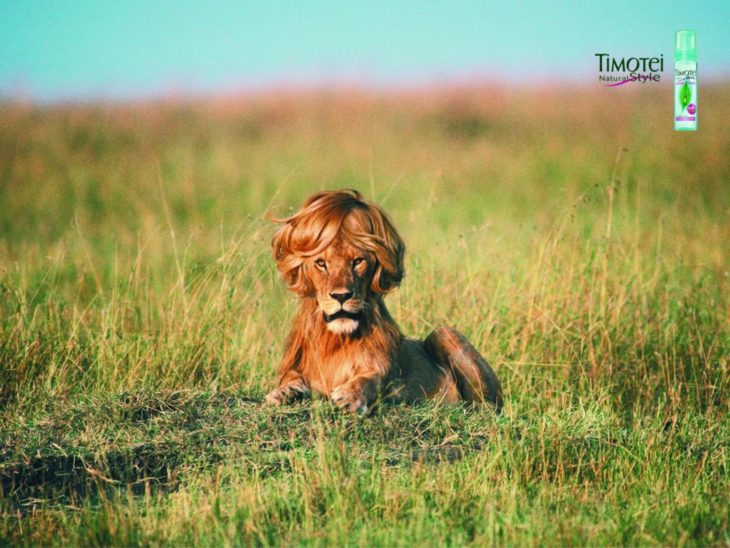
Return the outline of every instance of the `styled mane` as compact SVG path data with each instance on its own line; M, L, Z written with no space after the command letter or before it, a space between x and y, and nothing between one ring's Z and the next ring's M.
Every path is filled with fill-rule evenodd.
M386 215L379 207L364 200L359 192L350 189L336 192L326 191L315 194L308 199L300 211L290 217L272 220L282 224L275 234L272 241L273 254L279 271L291 290L302 296L312 295L313 287L302 266L305 259L323 251L338 237L345 241L374 254L378 263L373 276L372 290L382 295L399 285L405 274L403 263L405 247L401 238Z

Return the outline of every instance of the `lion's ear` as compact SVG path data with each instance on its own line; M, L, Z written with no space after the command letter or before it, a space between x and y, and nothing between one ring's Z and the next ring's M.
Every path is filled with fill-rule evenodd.
M305 271L303 258L292 252L291 246L292 236L295 226L289 221L277 230L272 240L272 249L277 268L291 291L302 297L310 296L314 290L311 281Z
M373 211L371 212L375 234L381 242L375 251L377 263L371 286L374 292L382 294L386 293L398 286L402 280L405 274L404 264L405 246L401 238L387 217L379 208L372 206Z

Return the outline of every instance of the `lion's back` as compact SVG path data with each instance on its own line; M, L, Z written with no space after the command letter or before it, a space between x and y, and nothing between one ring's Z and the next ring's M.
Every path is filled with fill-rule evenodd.
M399 345L396 361L390 375L389 384L396 394L393 399L404 402L409 402L426 399L443 397L447 401L454 402L459 401L460 397L455 381L449 371L435 363L426 350L422 341L404 338Z

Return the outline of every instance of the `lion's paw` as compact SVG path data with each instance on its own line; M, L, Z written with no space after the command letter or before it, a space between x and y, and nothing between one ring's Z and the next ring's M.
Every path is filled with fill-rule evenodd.
M334 389L331 394L331 400L340 408L351 412L364 413L368 413L368 408L367 403L361 391L352 389L346 386L339 386Z
M270 405L279 406L301 398L305 396L309 393L309 388L302 382L294 382L277 388L268 393L264 399L264 405Z

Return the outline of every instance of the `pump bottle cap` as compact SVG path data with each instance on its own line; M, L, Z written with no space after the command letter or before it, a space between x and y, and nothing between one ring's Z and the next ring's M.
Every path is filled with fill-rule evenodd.
M676 32L675 43L675 51L674 56L676 61L685 60L697 61L696 38L696 33L692 30L680 30Z

